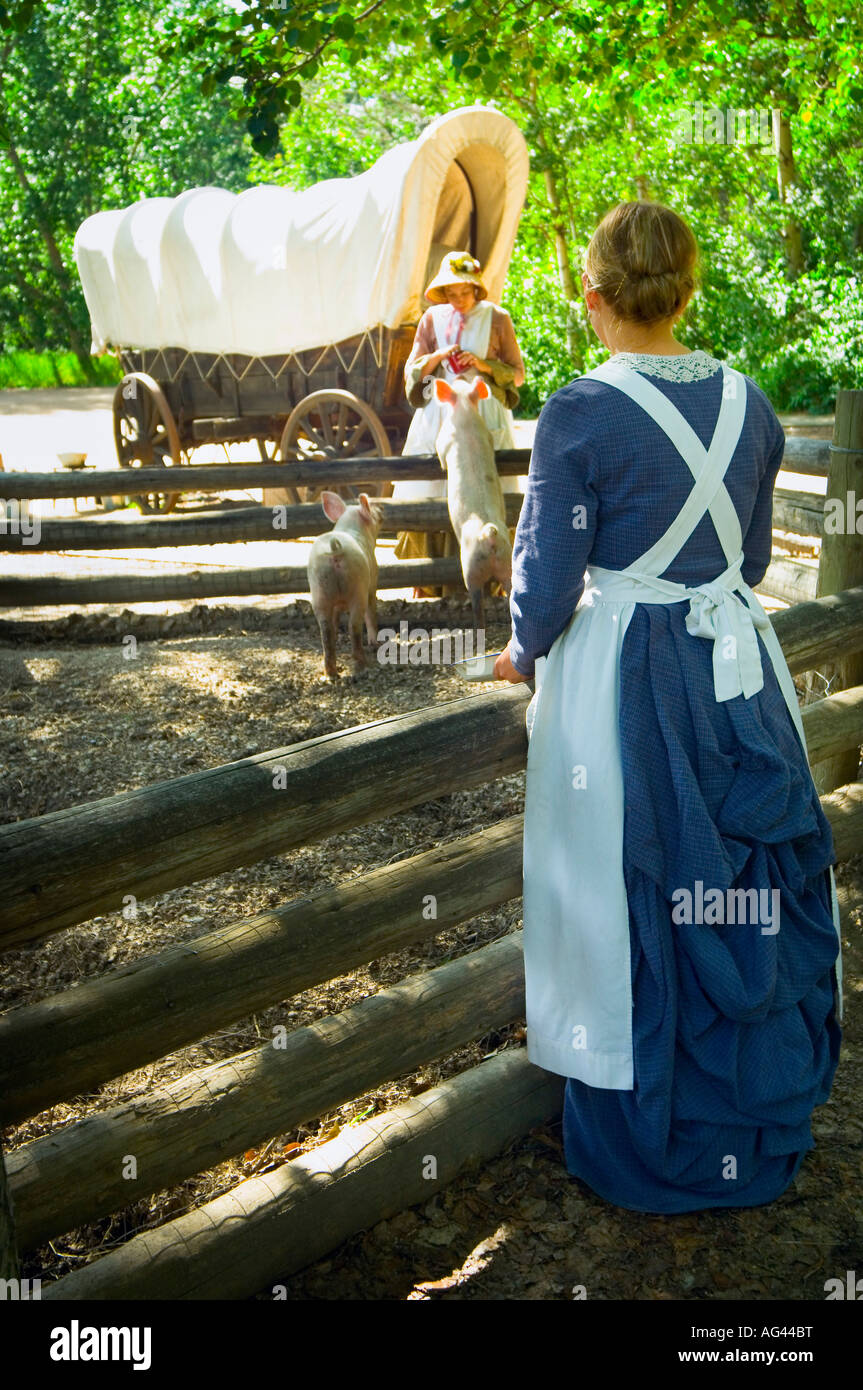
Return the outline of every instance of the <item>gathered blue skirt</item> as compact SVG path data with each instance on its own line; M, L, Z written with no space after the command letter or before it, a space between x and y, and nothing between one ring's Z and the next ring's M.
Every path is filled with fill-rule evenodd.
M620 714L621 754L625 801L623 851L629 910L633 1012L634 1090L600 1090L570 1077L565 1092L563 1131L566 1168L606 1200L628 1209L660 1213L764 1204L784 1192L813 1143L811 1111L829 1097L842 1035L835 1012L838 939L833 921L828 870L835 857L830 826L824 815L801 744L760 636L764 688L753 697L716 702L710 643L685 631L686 604L637 606L625 635L621 657ZM699 880L707 888L766 890L759 903L778 903L778 930L763 931L757 922L680 921L681 888L697 896Z

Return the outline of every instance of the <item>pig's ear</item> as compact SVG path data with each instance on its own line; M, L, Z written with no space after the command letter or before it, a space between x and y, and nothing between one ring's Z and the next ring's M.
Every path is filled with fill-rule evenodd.
M454 405L456 401L456 394L449 383L444 378L435 378L435 382L434 387L436 396L439 401Z
M346 504L342 498L337 494L329 491L324 491L321 495L321 503L326 516L333 522L336 522L344 512L346 508Z
M489 398L491 393L487 384L481 377L477 377L473 385L470 395L472 400L477 401L483 399Z
M361 494L359 499L361 519L367 524L376 528L380 527L382 520L382 511L375 501L371 499L365 494Z

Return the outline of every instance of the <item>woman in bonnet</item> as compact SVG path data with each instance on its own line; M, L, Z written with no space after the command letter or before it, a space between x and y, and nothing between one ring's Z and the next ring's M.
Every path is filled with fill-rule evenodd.
M494 672L513 683L537 676L530 706L524 841L524 942L529 1058L566 1079L563 1125L566 1168L604 1198L624 1208L658 1213L762 1205L785 1191L812 1145L810 1113L828 1099L838 1058L841 974L831 832L810 774L797 698L779 643L754 592L771 559L772 489L784 452L784 433L767 398L752 379L676 342L672 330L695 288L696 243L688 224L662 204L630 201L607 213L590 242L583 281L590 322L611 358L551 396L540 415L513 556L512 637Z
M405 385L409 403L417 407L402 454L434 454L444 408L427 386L431 376L471 379L481 374L492 394L479 403L480 414L490 429L495 449L515 448L512 431L512 409L518 402L518 388L526 379L523 364L509 313L489 301L479 262L465 251L445 254L438 272L424 292L432 307L422 315L405 369ZM458 545L452 533L403 532L399 534L394 552L397 558L421 558L458 554ZM391 500L404 501L432 497L446 497L446 480L395 482ZM517 478L502 479L503 491L519 491ZM414 590L414 597L436 596L439 590L431 588ZM443 593L462 592L459 586L445 586Z

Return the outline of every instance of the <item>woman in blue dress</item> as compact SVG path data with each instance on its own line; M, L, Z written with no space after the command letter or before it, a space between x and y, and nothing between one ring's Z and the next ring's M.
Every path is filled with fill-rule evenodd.
M785 1190L812 1146L811 1109L828 1098L839 1053L839 946L832 835L810 775L796 694L775 634L751 586L760 583L771 557L772 493L785 437L770 403L755 382L702 351L687 352L671 332L694 290L697 246L687 223L662 204L622 203L603 218L590 243L583 280L590 320L611 359L552 395L540 415L513 555L512 638L494 668L497 679L537 681L528 716L524 859L524 944L529 1058L567 1078L563 1121L566 1168L606 1200L635 1211L670 1212L764 1204Z

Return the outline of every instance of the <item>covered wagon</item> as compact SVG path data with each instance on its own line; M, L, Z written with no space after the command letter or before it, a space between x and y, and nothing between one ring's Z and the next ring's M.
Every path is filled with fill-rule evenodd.
M495 110L473 105L436 118L416 140L393 147L358 177L327 180L302 191L264 184L236 194L213 187L191 189L175 198L145 198L125 209L95 213L80 226L75 241L75 257L92 323L92 351L116 350L125 374L113 398L117 457L122 467L180 466L201 445L256 441L262 459L386 457L401 451L411 415L404 396L403 369L423 307L423 289L448 250L468 249L480 259L491 298L500 299L527 186L528 158L524 136L513 122ZM183 488L173 476L163 492L141 499L146 510L169 511Z

